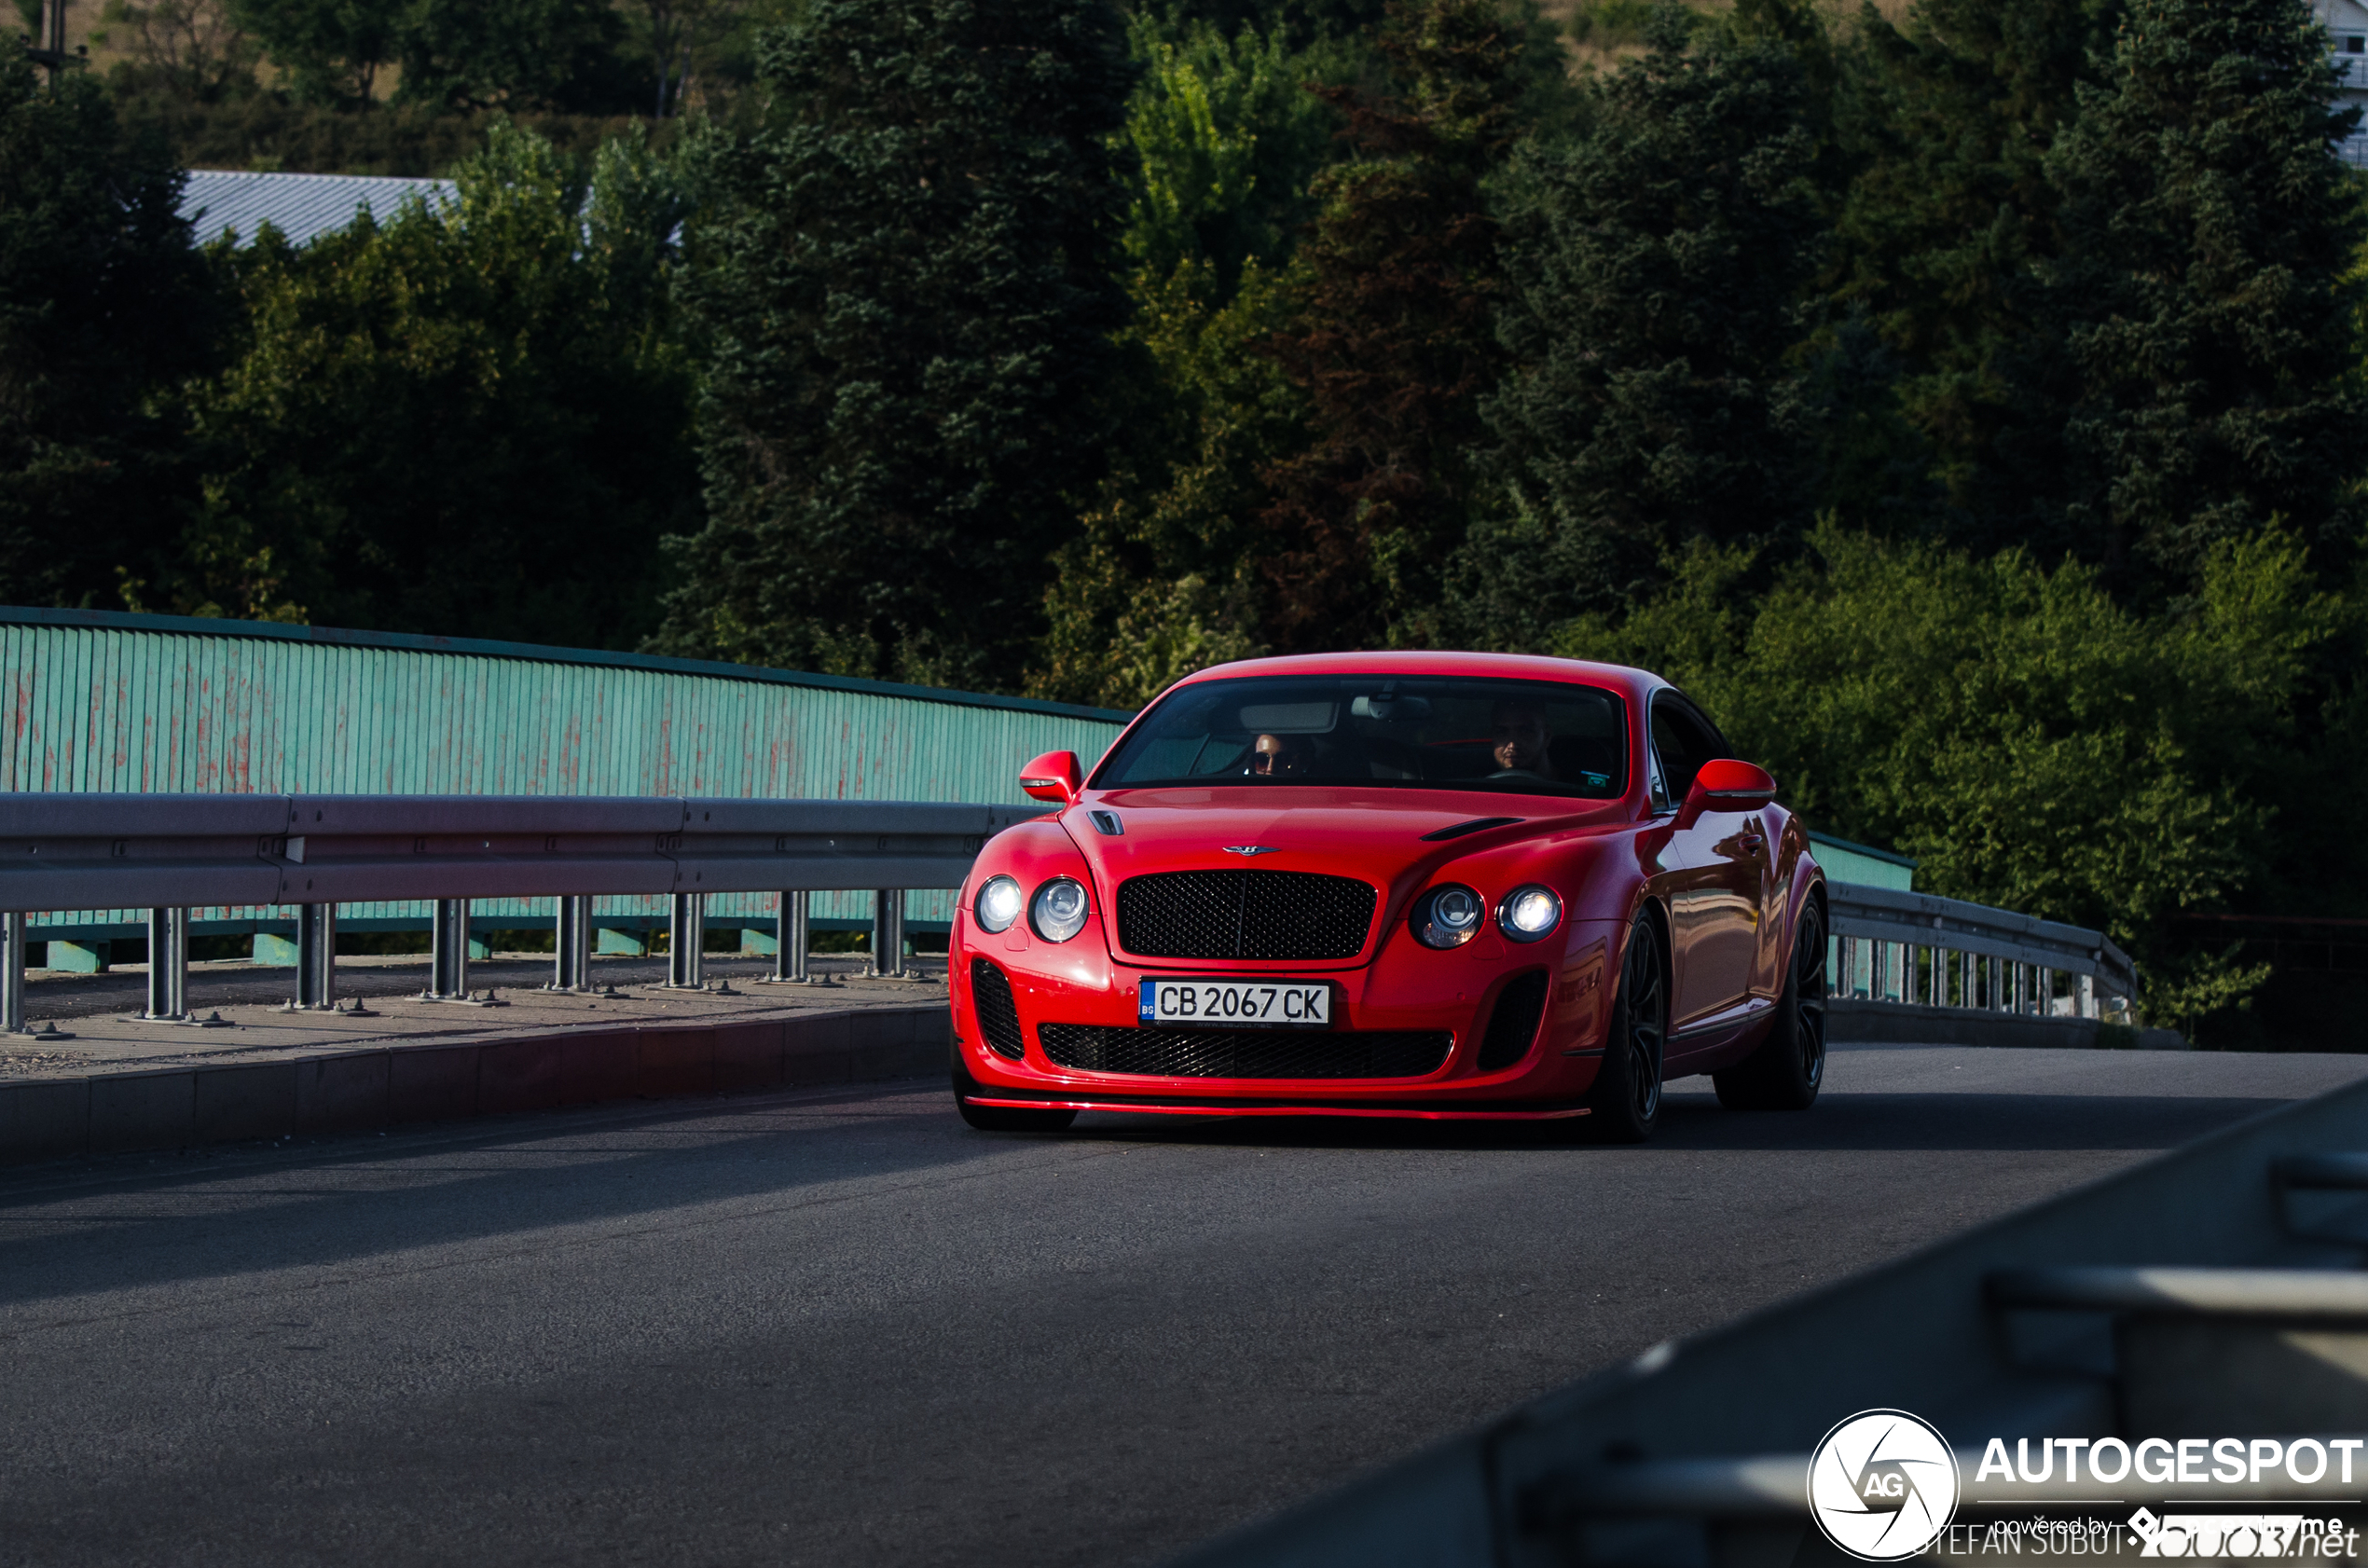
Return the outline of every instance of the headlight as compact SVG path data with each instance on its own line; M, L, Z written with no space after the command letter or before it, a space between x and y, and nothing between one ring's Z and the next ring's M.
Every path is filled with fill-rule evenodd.
M1465 886L1452 885L1428 891L1416 901L1411 913L1411 929L1419 942L1434 949L1450 949L1468 942L1480 928L1485 907L1479 894Z
M974 902L974 915L980 927L989 933L998 933L1008 928L1018 916L1024 901L1022 890L1017 881L1009 875L998 875L989 879L981 888Z
M1541 886L1532 885L1518 888L1505 899L1498 911L1498 922L1505 935L1515 942L1535 942L1549 933L1558 923L1562 911L1560 900L1552 890Z
M1088 901L1084 887L1074 880L1060 876L1045 883L1035 894L1031 909L1031 923L1038 936L1056 943L1070 940L1081 930L1087 918Z

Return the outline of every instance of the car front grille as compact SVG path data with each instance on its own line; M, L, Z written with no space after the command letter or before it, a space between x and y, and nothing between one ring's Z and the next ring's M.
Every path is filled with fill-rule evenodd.
M971 983L980 1029L989 1048L1010 1060L1020 1061L1026 1053L1014 995L1008 979L997 966L983 957L973 957L971 969Z
M1448 1032L1385 1031L1203 1030L1044 1024L1037 1030L1046 1056L1057 1066L1084 1071L1150 1076L1251 1079L1415 1079L1437 1071L1446 1060L1453 1039Z
M1376 887L1353 878L1298 872L1247 870L1167 873L1134 876L1120 886L1117 902L1120 944L1127 953L1149 957L1200 959L1332 960L1352 958L1363 948L1378 900Z

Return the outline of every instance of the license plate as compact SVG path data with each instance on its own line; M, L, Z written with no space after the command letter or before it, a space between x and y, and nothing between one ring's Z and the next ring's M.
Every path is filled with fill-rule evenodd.
M1271 1028L1329 1028L1331 1022L1332 985L1322 982L1249 982L1198 979L1144 980L1139 983L1139 1018L1142 1025L1164 1026Z

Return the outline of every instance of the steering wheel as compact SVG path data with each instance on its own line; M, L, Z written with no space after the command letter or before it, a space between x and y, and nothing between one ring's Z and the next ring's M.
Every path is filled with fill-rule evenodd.
M1486 776L1489 781L1516 779L1541 782L1551 782L1542 775L1531 770L1521 769L1503 769Z

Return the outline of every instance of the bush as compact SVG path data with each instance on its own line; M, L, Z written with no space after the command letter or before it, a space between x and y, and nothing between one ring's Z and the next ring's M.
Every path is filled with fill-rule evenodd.
M2181 613L2145 619L2115 606L2092 570L2072 563L2048 571L2017 550L1983 561L1925 544L1888 543L1827 525L1810 536L1812 559L1785 571L1755 606L1735 592L1751 563L1744 552L1698 549L1674 564L1671 589L1617 626L1592 618L1563 626L1557 651L1645 665L1690 688L1744 752L1775 771L1787 801L1814 826L1918 856L1920 888L2106 930L2141 962L2148 1019L2177 1024L2243 998L2264 971L2178 942L2171 924L2182 912L2220 906L2265 873L2277 853L2268 777L2292 763L2314 655L2337 630L2333 602L2312 591L2298 543L2274 530L2221 545L2209 558L2198 599Z

